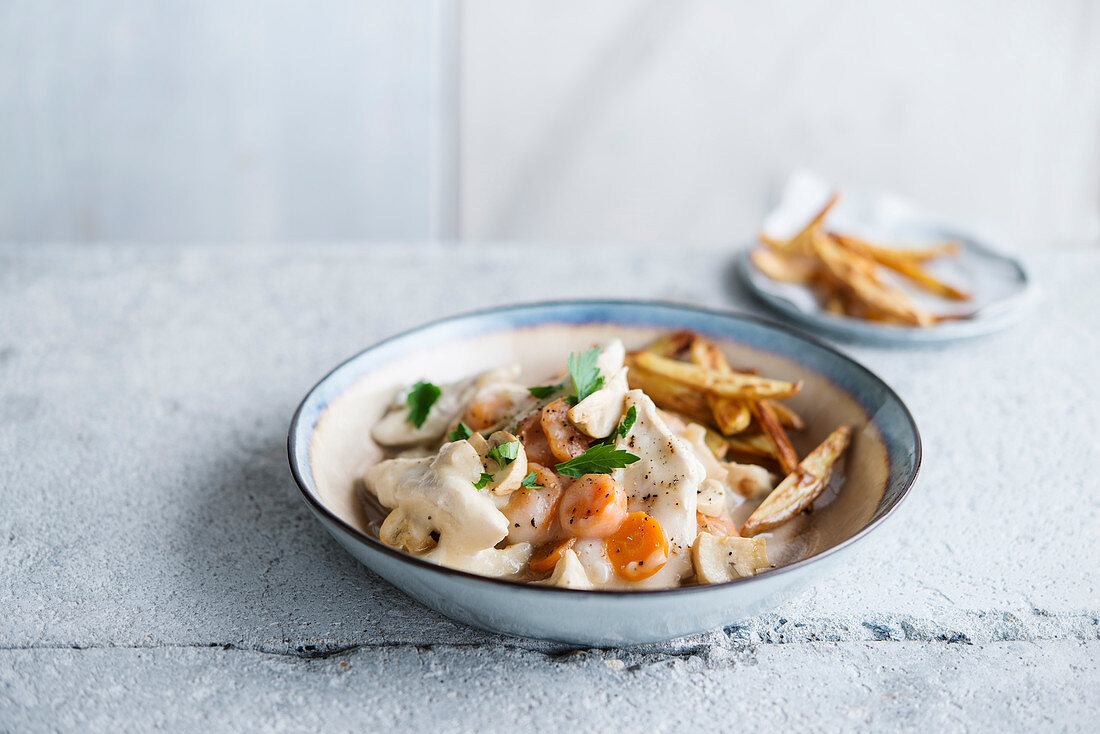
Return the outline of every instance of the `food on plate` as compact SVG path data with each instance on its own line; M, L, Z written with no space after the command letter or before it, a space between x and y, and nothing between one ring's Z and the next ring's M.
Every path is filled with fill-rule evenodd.
M695 332L683 331L667 334L629 354L619 340L568 355L561 375L532 387L519 382L519 368L499 369L441 385L423 379L400 391L372 430L372 438L387 454L363 472L363 506L384 516L377 530L381 542L427 561L478 574L574 589L651 589L726 582L770 569L766 534L812 507L827 486L852 434L849 425L839 426L821 445L800 458L787 432L805 430L806 421L783 401L801 392L803 383L770 378L730 362L717 345Z
M891 281L884 271L890 271L917 288L944 299L955 301L970 301L971 294L941 280L923 266L928 260L958 254L960 247L955 241L917 249L899 249L886 247L861 238L825 229L825 219L840 197L835 194L799 233L787 240L760 234L761 245L750 254L751 261L764 274L776 281L804 285L814 290L825 309L830 313L890 324L923 327L960 316L938 316L914 301L907 292Z

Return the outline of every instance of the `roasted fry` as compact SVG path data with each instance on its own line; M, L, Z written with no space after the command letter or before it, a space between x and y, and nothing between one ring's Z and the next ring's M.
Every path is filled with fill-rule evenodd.
M825 205L802 230L789 240L784 241L761 235L761 240L778 252L789 255L807 255L812 254L812 241L821 231L824 219L839 199L839 193L834 193Z
M772 279L782 282L805 284L813 280L819 269L818 263L810 257L799 255L787 255L770 249L758 248L750 253L750 258L754 265Z
M689 348L697 336L693 331L683 330L663 335L645 347L644 351L668 358L675 358Z
M784 427L799 431L805 429L805 423L799 414L789 407L777 401L767 401Z
M729 445L725 438L710 428L706 426L705 442L717 459L724 459L728 453L729 449Z
M916 248L912 249L885 247L866 240L849 235L840 235L836 233L830 232L831 236L857 241L871 257L877 260L881 257L898 257L915 262L925 262L939 257L955 255L960 251L961 247L957 241L949 241L923 248Z
M801 384L769 379L741 373L721 373L698 366L665 358L646 352L628 354L627 363L632 369L639 368L660 375L680 384L720 396L748 400L792 397L801 389Z
M784 474L789 474L795 470L798 464L798 457L772 406L771 401L758 401L750 404L752 413L755 417L765 435L767 435L774 445L776 457Z
M915 260L901 252L875 246L863 240L851 236L831 234L834 239L852 252L873 260L899 273L926 290L949 300L970 300L971 295L940 280L925 269Z
M690 343L689 356L691 362L704 368L721 372L728 372L732 371L727 359L718 347L714 343L699 335L695 335Z
M752 414L748 405L744 402L729 398L725 398L713 395L707 395L707 403L713 416L714 421L722 434L729 436L741 433L751 424Z
M839 198L835 193L823 208L792 238L785 240L761 233L759 239L765 246L750 252L750 259L756 268L775 281L804 285L815 290L825 311L838 316L843 315L882 323L924 327L943 321L971 316L935 316L911 300L907 294L880 276L882 266L892 270L921 289L946 299L958 301L970 300L970 294L941 280L922 265L927 260L957 253L961 246L956 242L947 242L921 248L909 249L888 248L854 236L827 232L824 227L825 218Z
M743 433L733 437L727 437L726 441L730 450L746 455L777 460L775 445L768 436L761 433Z
M708 424L712 422L712 414L706 402L705 394L655 373L629 363L628 375L628 383L631 388L643 390L660 407L680 413L697 422Z
M714 421L724 435L732 435L747 429L752 417L748 404L744 401L711 394L707 394L706 401L713 415ZM720 373L728 373L732 370L725 356L716 345L700 336L696 336L693 340L689 351L691 360L695 364Z
M852 430L850 425L841 425L800 463L768 496L746 521L741 528L742 535L749 537L772 529L785 522L811 506L827 485L834 464L849 445Z
M869 308L913 326L926 326L934 323L933 315L915 304L901 291L887 287L877 280L867 266L873 264L843 248L832 238L823 235L813 239L813 247L831 277L843 285L846 292L863 302Z

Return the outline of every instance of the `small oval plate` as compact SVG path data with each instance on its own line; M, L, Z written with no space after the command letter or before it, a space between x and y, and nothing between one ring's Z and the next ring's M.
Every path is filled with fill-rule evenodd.
M972 294L972 300L954 303L909 287L899 278L899 285L920 305L937 315L956 317L925 327L881 324L826 311L814 293L805 286L772 280L750 261L751 246L738 256L737 269L747 288L773 309L809 327L810 331L867 343L886 344L938 343L981 336L1007 328L1026 315L1037 294L1022 263L986 243L955 228L936 223L910 203L889 194L874 194L843 188L838 204L831 210L825 223L828 229L861 236L892 245L915 247L952 240L961 244L961 252L925 263L932 273ZM808 171L798 171L791 176L777 205L764 219L763 230L774 237L785 238L800 230L838 188Z

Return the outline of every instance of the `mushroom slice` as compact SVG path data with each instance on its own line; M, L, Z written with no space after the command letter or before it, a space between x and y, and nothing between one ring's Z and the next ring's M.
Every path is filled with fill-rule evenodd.
M769 568L765 538L747 538L732 536L721 537L707 532L700 532L692 547L692 557L698 582L707 584L720 583L755 575L759 570Z
M504 495L519 489L528 472L528 464L522 443L512 434L505 431L497 431L490 436L486 443L486 452L484 458L486 469L493 477L490 487L495 494Z
M398 549L413 553L426 551L435 545L435 541L431 536L431 529L425 524L416 522L403 508L398 507L388 514L379 531L379 538L385 544Z
M480 456L484 457L489 450L488 440L480 433L474 432L466 439L474 448Z

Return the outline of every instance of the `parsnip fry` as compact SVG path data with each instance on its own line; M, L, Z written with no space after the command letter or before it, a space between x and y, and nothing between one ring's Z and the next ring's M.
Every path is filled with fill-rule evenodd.
M922 248L901 248L885 247L851 235L840 235L830 232L831 235L848 241L857 243L876 259L880 256L894 256L917 262L923 262L940 257L958 254L961 248L960 244L954 240Z
M832 235L836 241L853 252L874 260L902 275L929 292L950 300L971 300L971 295L940 280L921 266L918 262L899 251L878 247L857 238L844 235Z
M683 414L693 420L703 423L712 423L712 416L704 393L671 380L663 376L629 363L628 384L632 389L641 389L660 407Z
M721 435L706 426L705 442L717 459L724 459L729 450L729 444Z
M751 425L752 415L747 403L736 400L707 394L706 399L714 420L721 433L727 436L731 436L742 432Z
M751 421L751 413L747 404L740 400L707 394L706 398L707 404L713 414L714 422L723 434L728 435L739 433L747 428ZM693 363L702 367L722 373L733 372L725 356L715 344L700 336L696 336L690 346L690 358Z
M675 358L690 347L696 336L693 331L683 330L664 335L645 347L644 351L668 358Z
M850 294L861 300L871 309L914 326L926 326L935 322L932 314L917 306L902 292L885 286L876 280L867 268L868 262L873 269L873 263L841 246L833 239L823 235L813 240L813 247L831 276L844 285Z
M792 397L801 389L801 382L795 383L769 379L741 373L721 373L698 366L664 358L645 352L629 354L626 363L632 368L641 368L683 385L724 397L751 400Z
M736 436L726 438L729 449L746 455L772 459L777 459L775 445L768 436L758 433L743 433Z
M689 355L692 363L714 371L728 372L732 370L724 354L714 343L699 335L695 335L690 344Z
M802 230L789 240L783 241L761 235L761 240L780 253L789 254L812 254L812 241L820 232L824 219L839 199L839 193L834 193L825 205Z
M750 259L755 266L766 275L776 281L801 284L810 283L817 273L819 266L813 259L803 256L787 255L768 249L759 248L750 253Z
M805 429L805 423L801 416L788 406L776 401L767 401L783 425L783 426L797 431Z
M784 474L790 474L798 467L798 458L790 441L769 401L757 401L750 404L752 412L764 433L768 436L774 445L780 466Z
M773 529L811 506L827 485L834 464L850 444L852 430L850 425L841 425L820 445L804 458L798 467L781 482L749 517L741 528L742 535L749 537Z

